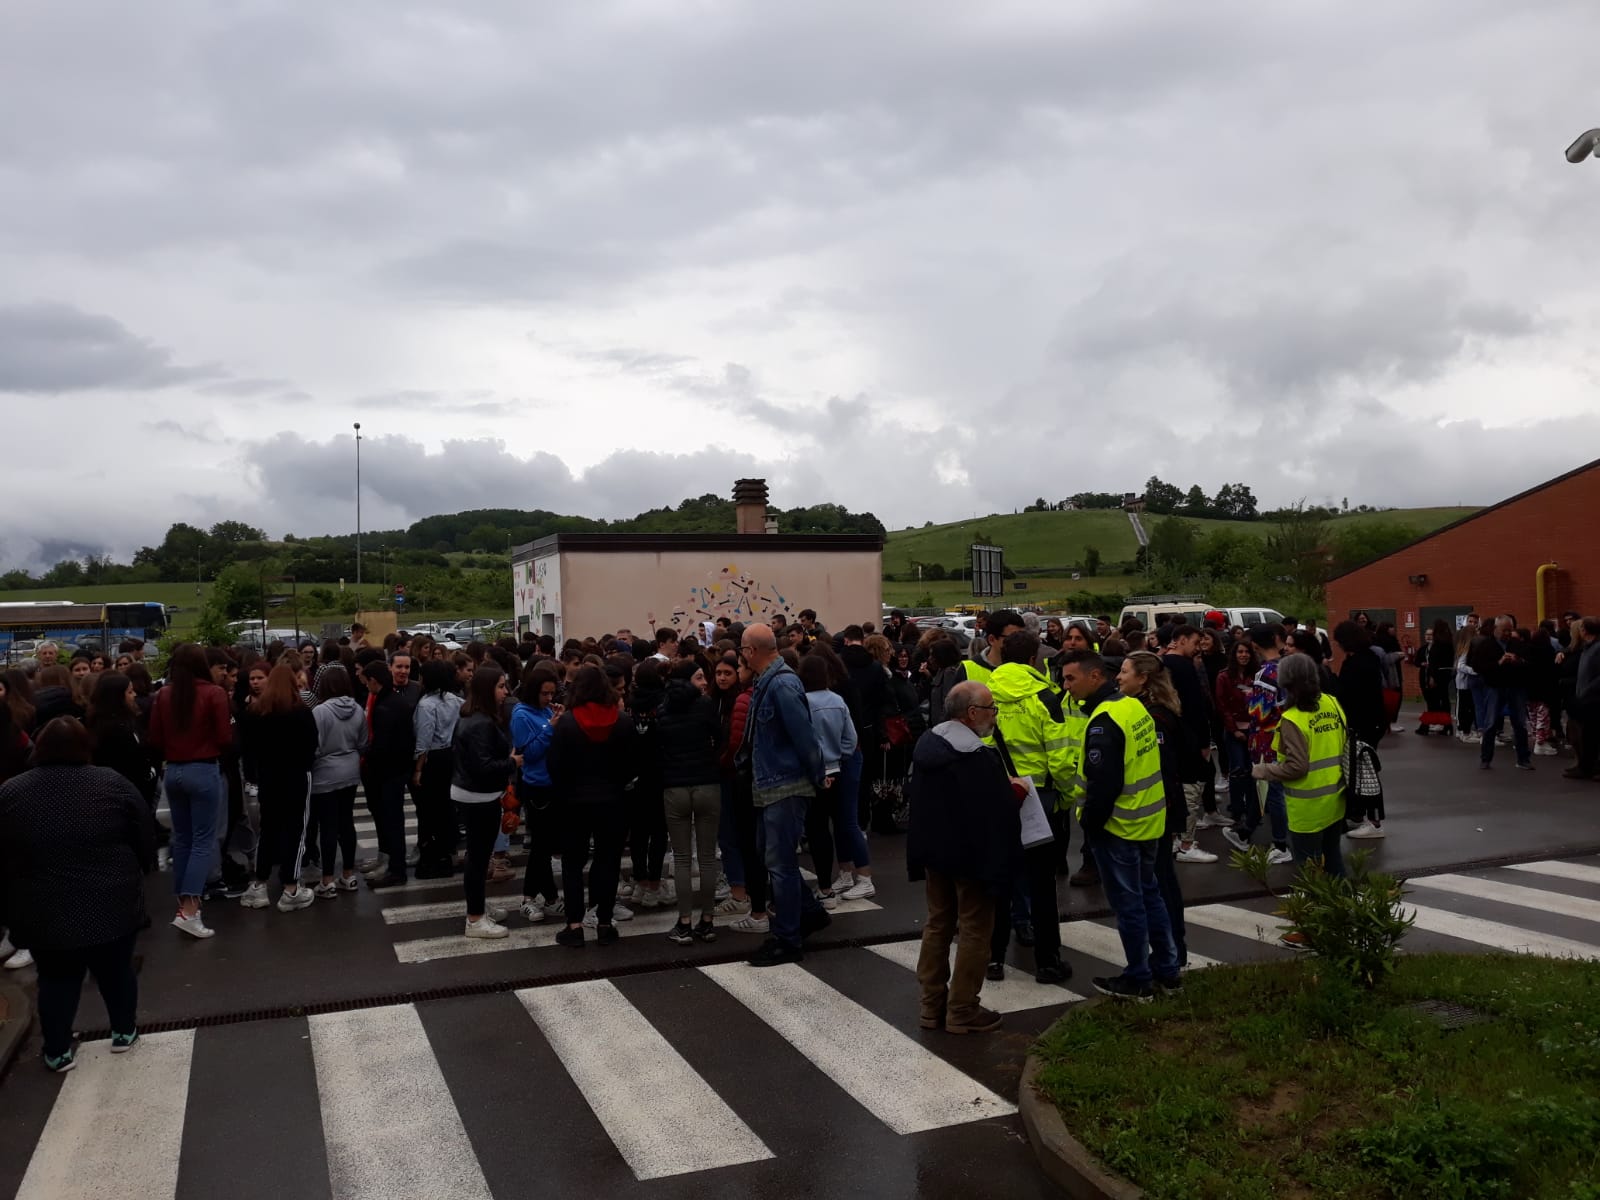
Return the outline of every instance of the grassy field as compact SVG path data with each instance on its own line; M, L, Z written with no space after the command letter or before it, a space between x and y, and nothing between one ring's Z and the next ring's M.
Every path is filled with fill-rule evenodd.
M1073 580L1067 576L1031 577L1025 580L1007 581L1007 592L1004 598L975 599L971 593L971 584L965 581L915 582L884 582L883 601L893 606L909 607L925 596L931 596L934 604L943 607L980 603L989 608L1013 604L1044 605L1051 608L1069 594L1083 591L1122 595L1139 591L1140 578L1136 576L1111 575ZM1024 591L1013 590L1016 582L1027 583Z
M1087 546L1097 547L1105 563L1132 561L1138 546L1129 518L1118 509L996 515L927 528L890 532L885 550L884 570L898 575L910 571L912 561L941 564L948 568L967 563L970 545L980 532L1005 549L1008 567L1068 567L1082 562ZM1477 511L1468 507L1399 509L1378 513L1356 513L1334 519L1334 526L1382 521L1412 526L1419 535ZM1221 527L1263 538L1273 531L1273 523L1198 520L1193 523L1206 533ZM1144 517L1146 530L1161 517Z

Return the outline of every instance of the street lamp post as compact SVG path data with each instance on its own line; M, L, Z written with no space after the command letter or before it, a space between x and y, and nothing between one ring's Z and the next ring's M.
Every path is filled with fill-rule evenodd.
M361 426L359 422L355 422L356 490L356 569L355 580L358 593L362 580L361 555L361 501L360 462Z

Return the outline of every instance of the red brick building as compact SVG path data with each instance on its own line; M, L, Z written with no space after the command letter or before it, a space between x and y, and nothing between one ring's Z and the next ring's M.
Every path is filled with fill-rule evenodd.
M1401 634L1409 633L1420 644L1421 632L1442 616L1455 628L1459 617L1473 610L1485 616L1510 612L1526 627L1571 608L1588 615L1600 615L1600 460L1595 461L1444 527L1388 555L1327 582L1326 593L1330 625L1364 609L1375 623L1392 620Z

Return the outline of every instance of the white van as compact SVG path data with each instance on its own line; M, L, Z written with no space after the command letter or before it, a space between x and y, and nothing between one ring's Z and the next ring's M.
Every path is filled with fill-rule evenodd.
M1247 606L1243 607L1228 607L1218 610L1227 614L1229 627L1240 626L1247 629L1258 624L1282 623L1283 615L1275 610L1264 606Z
M1185 622L1198 629L1203 627L1205 614L1214 609L1202 600L1191 598L1177 601L1159 602L1136 601L1122 608L1118 621L1119 628L1131 617L1137 619L1146 631L1154 630L1158 617L1167 616L1173 621Z

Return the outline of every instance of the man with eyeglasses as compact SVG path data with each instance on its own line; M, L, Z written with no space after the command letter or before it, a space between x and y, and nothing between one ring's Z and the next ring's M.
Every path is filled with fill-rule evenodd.
M803 960L802 939L830 924L830 918L801 879L797 848L804 830L808 803L823 786L824 774L820 750L800 679L779 654L774 633L767 624L752 624L741 635L740 654L754 676L744 739L736 759L752 774L752 802L757 812L756 843L771 878L769 939L748 961L751 966L765 967Z
M921 1028L964 1034L990 1032L1001 1025L1001 1015L979 1004L997 906L1022 860L1019 808L1024 789L1020 781L1009 778L999 752L983 740L994 733L998 707L987 685L966 680L949 689L942 722L917 741L909 783L910 821L907 837L908 878L925 882L928 910L918 962ZM952 970L949 949L954 938L957 947Z

